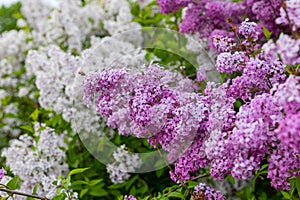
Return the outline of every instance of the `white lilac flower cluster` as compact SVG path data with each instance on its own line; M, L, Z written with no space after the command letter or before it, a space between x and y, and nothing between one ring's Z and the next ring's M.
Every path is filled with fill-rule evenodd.
M112 35L118 33L130 30L139 29L140 25L137 23L132 22L132 16L130 10L130 6L128 2L124 0L119 1L115 0L97 1L95 0L87 1L83 7L81 0L73 0L61 1L56 4L52 4L48 2L35 0L34 1L22 0L22 12L28 22L29 26L33 28L32 33L35 39L35 43L42 45L56 44L73 52L79 52L83 50L83 43L93 35L104 36L108 34ZM133 42L140 41L138 31L135 35L132 32L118 40Z
M200 39L199 35L195 34L196 35L188 35L187 37L188 41L187 39L186 49L191 51L195 53L196 57L196 61L198 69L196 70L200 73L197 73L197 78L199 82L203 81L204 80L217 81L216 73L214 73L216 70L215 64L216 56L216 52L210 49L205 39Z
M36 124L34 128L34 137L27 135L21 135L19 139L10 140L10 146L2 151L2 156L6 158L6 163L14 174L19 176L21 181L21 186L20 190L26 192L31 193L36 185L38 185L37 194L50 198L56 195L56 186L51 183L56 180L57 180L58 176L68 174L68 166L66 162L66 152L61 148L66 148L66 144L64 142L64 134L56 134L53 129L44 126L40 124ZM17 197L14 199L22 199L22 197Z
M113 156L114 160L112 163L107 164L106 169L107 167L107 171L110 175L110 179L111 179L113 183L121 183L128 179L130 177L129 173L134 171L134 170L139 168L142 166L142 162L138 156L137 154L132 154L125 150L125 145L121 145L117 150L113 152Z
M0 112L0 125L1 123L0 131L3 133L10 133L14 137L19 134L19 129L17 128L20 124L21 120L17 118L18 114L18 106L14 103L9 102L3 103L6 98L11 96L22 97L27 95L31 96L30 92L33 86L29 85L28 84L29 77L23 74L24 69L24 65L23 63L26 57L26 51L32 47L31 36L30 34L23 30L12 30L8 32L4 32L0 34L0 46L4 48L0 48L0 110L3 112Z
M1 104L1 100L0 102L0 108L2 111L0 114L1 123L4 124L0 127L0 131L3 135L3 133L8 133L13 137L15 137L19 135L20 133L20 129L18 128L22 123L22 121L21 120L17 118L19 109L18 108L16 104L12 103L9 104L4 106L4 105Z
M100 3L97 1L89 1L84 7L73 2L64 4L64 10L53 9L45 26L50 23L53 28L60 30L48 30L43 40L52 45L48 45L37 50L30 50L26 60L26 66L27 74L36 77L36 84L40 92L39 102L43 108L50 108L58 113L62 113L65 120L73 123L72 126L74 132L82 131L95 133L99 130L98 117L90 111L81 103L83 94L81 88L82 76L78 72L86 72L100 70L107 66L117 65L138 66L145 63L145 51L136 48L141 42L141 33L136 29L140 27L137 23L131 22L132 18L130 11L130 7L127 1L122 0L117 2L113 1L104 1ZM58 45L62 45L60 41L55 41L47 38L51 31L58 35L52 37L68 41L66 45L69 49L74 47L80 55L74 56L69 53L64 52ZM81 44L88 37L91 47L82 51ZM26 12L25 15L33 21L33 17L30 12ZM97 37L95 34L105 34L108 36L101 38ZM104 30L96 29L102 23ZM72 27L72 29L64 30L65 27ZM46 31L49 27L42 29ZM67 36L68 40L64 37L61 35ZM42 16L46 13L39 13ZM52 21L57 18L58 21ZM125 30L134 30L127 32ZM75 36L80 38L74 38Z
M21 10L22 18L17 21L20 31L13 30L0 34L0 46L7 47L0 49L0 100L10 96L29 97L34 100L32 91L34 86L28 81L34 78L39 96L38 101L42 108L50 109L63 116L66 121L70 122L74 133L78 132L102 134L99 123L99 117L82 103L83 92L81 88L83 77L79 72L87 72L100 70L108 66L128 66L137 67L146 63L145 57L146 52L139 47L142 43L141 26L132 20L131 8L129 2L125 0L106 0L102 1L94 0L87 1L83 4L81 0L72 0L51 2L44 0L21 0ZM10 132L15 138L21 130L13 128L21 125L21 121L17 120L18 104L1 105L1 110L5 111L1 114L2 122L6 125L0 128L0 132ZM17 142L26 146L26 141L30 141L27 136L21 136L20 140L11 143L10 150ZM27 188L33 187L31 178L24 176L23 180Z
M10 182L8 181L11 181L12 177L6 175L6 174L1 174L4 175L0 181L0 184L6 185ZM0 197L6 198L7 196L8 198L8 194L5 192L0 192ZM3 171L1 172L3 173Z
M46 109L50 108L59 114L63 114L63 118L70 123L73 119L74 115L82 117L79 119L90 119L80 123L81 128L86 128L87 131L96 131L93 128L92 124L97 121L96 115L93 119L93 114L88 112L89 111L80 105L80 95L76 86L77 85L75 77L81 63L81 59L63 51L57 45L52 45L40 49L37 51L30 51L26 60L27 74L35 75L36 79L35 82L40 94L39 98L39 102L42 107ZM74 98L74 94L77 94L76 98ZM72 130L76 131L75 126Z
M26 55L25 54L26 50L30 49L32 46L32 42L29 41L30 37L31 36L22 30L18 31L12 29L11 31L0 34L0 46L2 47L0 50L0 89L7 89L10 93L14 92L18 96L16 89L19 84L25 82L27 77L26 76L18 77L22 70L22 63L25 59ZM26 95L28 92L21 92L20 96Z

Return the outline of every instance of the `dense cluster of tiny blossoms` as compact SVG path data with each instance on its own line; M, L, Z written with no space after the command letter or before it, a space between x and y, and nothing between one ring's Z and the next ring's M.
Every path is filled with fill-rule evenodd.
M93 35L100 35L105 36L107 30L110 35L123 31L140 28L138 23L131 22L132 18L130 11L130 6L128 2L123 0L121 1L117 1L113 0L100 2L98 1L89 1L82 5L82 1L78 0L70 0L57 2L57 4L48 3L45 1L39 1L37 0L33 1L23 0L21 10L27 21L29 26L33 28L32 33L35 44L44 45L48 45L55 44L68 49L68 51L79 52L83 50L83 45L84 41ZM135 37L126 36L118 39L129 42L135 41L139 42L139 35L137 31ZM104 26L99 26L101 24Z
M239 39L239 44L234 41L229 37L220 35L215 35L214 38L220 38L213 40L213 45L219 51L219 55L217 56L216 67L219 72L230 74L235 74L235 78L228 79L227 84L228 87L227 92L228 96L235 98L239 98L243 100L251 99L255 95L261 94L265 92L269 92L275 83L283 83L286 78L285 69L284 65L276 58L274 58L265 52L253 55L256 49L254 41L258 40L259 33L256 28L257 24L253 22L249 22L247 18L239 27L239 31L236 34L244 37L244 39Z
M258 170L261 162L270 151L271 148L276 140L276 134L268 128L273 125L281 119L282 115L280 111L280 107L276 105L271 95L263 94L255 97L248 105L246 104L242 106L236 116L235 127L229 135L227 139L219 142L218 147L214 151L215 158L211 169L211 175L216 178L222 178L223 173L231 173L233 177L240 179L250 178L254 170Z
M3 124L0 128L0 132L1 130L2 134L8 134L14 137L18 136L20 133L20 131L19 127L22 123L22 120L21 120L17 118L19 110L16 103L12 103L4 105L1 103L1 99L2 99L0 96L0 108L2 111L0 114L1 123ZM3 94L4 98L3 99L7 98L9 96L5 91Z
M295 151L296 152L300 153L300 112L299 112L295 114L289 114L291 113L286 114L285 119L279 122L279 126L277 130L279 139L283 144L291 146Z
M108 119L108 125L118 129L120 134L126 135L133 134L139 137L148 137L151 145L159 144L170 153L169 159L177 157L175 164L175 172L170 174L174 181L190 179L193 172L202 167L210 166L211 174L215 179L222 179L227 173L238 179L246 179L252 177L254 172L260 168L261 163L271 155L269 162L275 163L275 155L280 153L281 145L285 145L297 153L298 140L289 138L298 137L297 125L289 125L298 115L299 111L297 107L289 108L290 102L297 102L297 97L280 98L280 87L286 87L291 78L287 78L284 64L293 64L298 63L298 42L292 37L290 43L295 42L292 53L285 51L282 45L275 50L269 51L264 47L264 52L260 52L258 48L262 46L259 42L263 41L261 27L263 26L272 31L274 39L279 35L275 20L279 15L281 1L248 1L235 3L228 1L226 5L219 1L158 1L163 13L170 13L182 7L187 7L180 29L182 32L197 33L206 37L211 36L212 47L219 52L216 65L219 72L233 74L219 89L212 90L208 89L204 95L199 95L191 91L183 93L186 97L180 96L181 91L175 86L155 84L147 80L159 75L148 74L145 72L142 76L143 81L131 73L125 72L120 76L114 76L115 83L105 87L101 85L107 81L104 75L112 73L115 75L121 72L117 70L87 76L84 82L88 103L92 103L90 97L96 97L96 108L99 114ZM286 189L288 185L288 179L296 175L296 166L286 169L277 164L273 164L274 170L286 171L285 178L281 180L280 184L271 184L278 189ZM180 146L172 141L186 140L187 134L192 139L184 152L173 151ZM233 102L239 98L243 105L238 109L233 108ZM273 182L278 180L279 174L271 172L268 176ZM294 96L298 95L298 81L291 90ZM185 111L192 107L198 109L198 114ZM233 34L223 31L230 28L237 38L233 40ZM197 75L200 83L204 80L199 70ZM225 22L224 17L230 13L231 19ZM211 19L215 19L216 23L205 23ZM275 51L280 52L279 57L274 57ZM250 18L243 21L244 13ZM218 102L216 96L221 94L223 95ZM243 22L237 27L233 26L238 22ZM185 133L179 131L183 126ZM250 21L259 20L258 24ZM135 83L130 82L134 77ZM190 121L188 125L183 121ZM294 113L288 113L293 109ZM281 38L277 40L278 44ZM179 123L180 127L175 124Z
M214 30L227 30L229 26L228 22L225 21L230 18L231 21L235 23L240 23L243 21L245 14L251 20L255 20L259 21L259 27L264 26L275 34L279 33L279 29L275 21L281 14L285 20L279 19L277 23L285 22L286 16L281 10L282 0L265 0L253 1L255 0L238 1L238 2L229 0L225 1L217 0L203 0L199 1L189 0L180 0L176 1L164 0L158 0L157 2L162 13L170 13L182 7L186 8L181 25L180 26L180 31L187 33L200 33L201 36L209 37ZM290 10L292 18L296 20L295 14L297 14L299 9L294 9L297 7L295 1L292 1L286 4ZM250 22L247 26L252 24Z
M0 181L1 181L7 172L6 171L3 167L0 169Z
M102 117L107 118L108 125L118 129L119 133L124 135L133 134L138 137L147 137L152 146L159 144L169 152L168 159L175 161L175 171L171 173L171 178L175 181L192 179L192 174L199 168L210 166L211 175L216 179L222 179L225 174L230 174L234 177L240 179L251 178L254 171L258 170L262 161L267 158L267 154L272 154L273 148L278 141L276 129L279 124L283 124L285 116L281 111L285 107L275 98L277 93L269 94L271 88L254 97L248 96L251 101L241 107L236 114L233 105L235 98L228 96L228 85L224 84L221 88L212 83L208 83L204 97L189 89L184 90L176 85L170 86L174 79L175 75L155 65L144 68L144 73L130 71L123 68L106 70L102 72L91 73L86 76L83 82L86 102L90 105L94 101L97 111ZM270 65L267 61L256 60L251 58L246 67L245 74L254 78L250 72L267 69L263 66L257 70L257 63L265 63L265 67ZM281 85L275 78L274 85ZM297 132L293 133L297 138ZM252 70L250 66L256 67Z
M73 132L99 133L99 116L109 126L118 130L119 134L126 136L132 134L140 138L146 137L151 145L155 147L160 146L169 153L168 157L169 161L175 161L171 179L178 182L189 180L202 168L209 169L213 179L221 179L229 174L238 179L249 179L260 168L262 163L268 162L268 176L273 187L279 190L290 190L289 179L299 176L300 158L300 104L299 53L300 49L299 28L300 3L296 0L247 0L243 1L223 0L157 0L162 13L171 13L182 8L183 14L179 29L182 33L191 33L201 37L201 42L209 42L200 49L200 43L194 43L192 49L199 53L208 50L207 55L202 54L197 57L197 63L202 67L197 70L197 81L184 78L181 74L165 70L158 65L133 69L145 63L146 51L135 48L142 42L139 23L132 22L133 18L128 0L91 0L87 1L69 0L58 3L34 0L22 0L21 17L18 22L18 29L0 34L0 46L5 46L0 51L0 95L1 123L0 131L16 136L21 132L14 128L22 123L16 119L19 112L17 103L6 102L9 96L28 97L33 99L28 80L34 80L39 93L38 106L53 110L71 124ZM12 173L21 177L21 189L27 192L31 192L35 184L40 183L37 193L51 197L55 195L55 188L51 183L61 174L65 174L68 170L65 162L66 156L61 147L67 148L63 141L63 135L56 134L53 129L36 125L34 138L25 134L10 142L10 146L2 152ZM138 157L125 151L126 147L122 146L113 153L114 161L106 166L113 183L119 183L129 178L129 173L140 167L142 163ZM195 189L196 198L207 199L225 199L219 192L203 184L199 184ZM222 72L222 84L208 82L208 70ZM85 103L90 107L94 106L97 116L81 102L83 94ZM205 92L201 94L197 84L206 87ZM138 0L142 8L149 0ZM2 167L0 171L0 180L4 177L5 171ZM285 69L287 64L292 73L288 76ZM123 198L130 200L137 199L130 195ZM112 66L122 66L122 68L108 69Z
M163 13L170 13L174 11L175 10L179 9L181 7L188 5L188 3L192 2L192 0L157 0L157 2L160 6L160 11Z
M130 177L129 173L132 173L142 165L142 161L140 160L138 155L130 153L129 152L125 150L125 145L121 145L118 149L113 152L113 155L114 161L106 165L107 171L110 175L110 178L113 183L121 183L125 181Z
M51 110L63 116L64 120L71 123L73 134L80 132L85 134L94 133L102 136L104 131L100 131L99 117L95 115L93 111L85 106L82 101L83 92L81 87L82 77L79 72L99 71L99 66L107 66L115 64L137 66L144 64L146 51L136 48L142 41L140 30L140 24L132 21L131 4L125 0L108 0L103 1L93 0L84 2L79 0L55 1L21 0L21 12L17 24L19 31L13 30L0 34L0 45L4 47L0 51L0 107L1 111L0 115L1 123L0 131L11 136L16 137L20 132L19 126L23 123L18 117L20 104L14 103L2 104L2 98L5 102L12 96L28 98L35 101L38 92L38 103L42 108Z
M155 147L157 142L170 153L168 156L170 160L175 160L183 153L182 151L192 144L191 138L197 137L199 129L203 124L207 111L205 100L197 94L192 92L192 82L187 80L178 74L163 69L157 65L152 65L144 68L143 72L128 72L124 69L114 69L108 70L98 73L87 74L83 83L85 94L86 103L90 105L94 97L97 112L103 117L107 118L108 125L118 129L119 133L123 135L133 134L138 137L147 137L151 145ZM187 167L186 170L184 180L189 178ZM188 163L190 167L193 163ZM197 170L194 167L192 171Z
M271 40L263 45L263 49L266 54L274 59L278 59L278 56L284 64L289 64L293 65L299 63L300 61L299 55L300 47L300 39L294 39L288 35L283 33L282 32L276 42L274 42Z
M225 198L220 191L216 191L216 190L210 187L203 183L198 184L200 185L195 186L194 191L194 195L193 199L195 200L199 199L208 200L225 200Z
M280 8L280 17L276 19L276 23L281 24L287 25L291 25L292 26L292 30L295 31L299 28L300 28L300 23L299 19L300 11L300 2L296 0L287 0L289 1L284 1L284 3L285 5Z
M254 41L258 40L259 35L260 33L257 28L257 24L254 22L249 22L249 21L248 17L246 20L245 18L245 22L244 20L239 27L239 31L238 29L239 34L243 35L246 38L250 38L254 40Z
M56 134L53 129L39 124L36 124L34 128L35 132L34 137L25 134L20 136L19 139L10 140L10 146L2 151L2 156L6 158L6 162L10 169L14 174L19 176L21 181L20 188L23 192L31 193L36 184L38 184L37 194L50 198L56 195L56 186L52 184L60 175L66 175L68 172L68 166L66 162L66 152L61 148L66 148L66 144L64 142L64 134ZM16 198L23 198L19 196Z
M278 129L276 129L277 134L280 141L284 144L293 148L296 152L300 153L299 142L299 125L300 103L300 78L295 76L291 75L285 82L284 84L279 84L275 85L273 90L275 99L282 107L285 113L285 118L281 121L279 123Z
M300 174L299 170L300 166L299 152L298 152L293 148L283 144L279 144L276 150L274 150L269 160L268 172L268 176L271 180L271 184L274 188L282 190L290 190L289 178L299 176Z
M123 199L124 200L137 200L137 198L132 195L125 195Z
M21 97L26 95L29 93L30 87L24 85L28 80L27 76L21 76L17 75L23 70L23 63L26 57L26 51L32 47L32 42L30 41L31 35L25 31L21 30L20 31L12 30L11 31L2 33L0 35L0 46L6 48L1 48L0 53L0 89L7 89L7 91L10 95L21 96Z

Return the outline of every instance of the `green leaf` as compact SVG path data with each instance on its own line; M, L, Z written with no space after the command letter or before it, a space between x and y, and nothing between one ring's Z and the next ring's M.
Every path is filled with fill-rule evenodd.
M22 125L24 126L20 126L21 129L29 132L33 134L34 132L34 130L32 126L26 125Z
M263 167L260 168L260 171L262 171L267 168L269 164L265 164L261 166Z
M14 190L18 188L19 176L17 176L12 179L7 183L7 187L12 190Z
M158 178L159 178L163 175L164 171L164 168L160 169L156 171L155 171L157 179Z
M30 117L33 121L37 121L38 119L39 112L37 107L32 114L31 113Z
M262 29L263 27L263 32L267 40L270 40L271 36L272 33L265 27L263 25Z
M108 192L102 188L94 188L88 193L92 196L100 197L108 195Z
M19 2L17 3L10 5L12 6L6 7L0 6L0 33L14 29L17 29L17 19L15 14L19 12L20 12L21 3Z
M69 176L73 176L71 175L82 173L90 168L77 168L79 169L74 169L71 171L70 172L68 175Z
M90 186L94 186L103 181L103 179L97 179L95 180L91 180L90 182Z
M90 190L86 188L87 189L82 189L80 192L79 197L81 198Z
M193 188L199 184L198 182L194 181L189 181L188 184L188 188Z
M296 188L298 192L298 196L300 197L300 174L296 179Z
M185 196L179 192L176 191L171 193L167 196L169 197L173 197L183 199L185 198Z
M281 193L285 199L291 199L290 195L288 195L290 194L284 191L281 191Z
M82 180L80 180L72 182L72 186L81 185L89 185L90 187L90 183Z
M39 185L37 184L36 183L33 190L33 194L36 195L37 194L37 190Z
M122 183L114 184L107 187L110 189L118 189L124 187L124 186L126 182Z
M137 190L135 186L136 185L133 185L130 190L129 193L134 195L134 197L137 193Z
M259 195L258 200L267 200L268 198L267 199L267 194L265 192L261 192Z
M136 176L132 177L130 180L129 179L126 183L125 189L128 190L129 190L129 189L132 185L138 178L138 176Z
M145 194L148 190L149 192L149 190L148 186L145 182L143 186L138 188L139 195L140 194Z
M231 184L235 184L235 179L230 175L229 175L225 178L228 179Z
M63 194L56 196L51 199L53 200L64 200L66 196Z
M226 81L227 74L225 73L220 73L221 83L222 81L222 83Z
M118 189L114 190L108 190L109 193L115 197L122 196L121 192L119 191L121 190L116 190ZM121 199L123 200L123 198Z
M170 199L166 197L163 197L159 198L159 200L168 200Z

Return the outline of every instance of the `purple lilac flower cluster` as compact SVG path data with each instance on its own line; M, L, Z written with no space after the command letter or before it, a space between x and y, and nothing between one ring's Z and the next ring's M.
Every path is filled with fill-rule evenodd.
M285 1L285 6L281 7L280 10L280 17L276 19L276 22L279 24L289 25L289 23L292 27L293 31L296 31L300 26L300 22L299 18L300 12L300 2L297 0L288 0L290 1Z
M216 191L216 190L210 187L203 183L198 184L200 185L195 186L194 191L195 189L194 193L195 197L193 198L194 200L198 199L209 200L225 200L225 198L220 191Z
M123 199L124 200L137 200L137 198L132 195L125 195Z
M243 59L245 60L250 59L245 63L242 71L242 75L236 77L228 81L232 83L228 85L228 95L235 98L239 98L243 100L251 99L253 95L261 94L265 92L269 92L273 84L285 82L283 81L286 79L284 66L280 63L276 61L272 61L262 58L264 57L258 58L251 58L247 57ZM232 68L236 66L242 65L243 63L235 64ZM229 69L231 68L227 66Z
M242 22L240 27L239 28L238 32L246 38L250 38L254 40L254 41L258 40L260 32L257 29L257 24L254 22L249 22L249 18L245 19L246 20Z
M218 29L227 29L231 26L225 20L231 17L234 22L238 23L242 21L242 17L240 17L244 11L245 7L240 3L235 3L228 1L217 1L205 0L203 1L197 1L190 3L187 7L186 13L180 26L180 31L184 33L198 33L202 36L209 37L212 31Z
M274 40L279 39L274 43L271 39L263 48L267 55L276 60L280 53L280 58L283 64L294 64L299 63L299 38L297 34L299 35L300 22L299 18L300 12L300 2L296 0L290 0L286 1L278 0L248 0L235 2L230 0L226 1L214 0L203 0L199 1L185 0L178 0L174 1L166 0L158 0L157 2L161 9L162 13L170 13L182 7L186 9L183 15L183 19L180 25L180 31L184 33L198 33L201 37L208 38L210 42L208 46L221 52L232 50L233 35L228 33L228 29L236 29L236 26L231 25L242 23L238 30L240 34L247 38L251 36L253 40L259 40L264 41L262 28L264 27L271 32L271 36ZM243 21L245 16L247 16L247 20ZM215 47L211 41L215 41ZM238 81L243 83L243 80ZM253 22L256 21L257 25ZM261 42L258 46L262 45Z
M300 153L300 112L299 112L295 114L287 113L285 119L280 122L277 130L278 132L278 137L281 142L286 145L290 145L297 153Z
M275 34L279 33L280 29L276 23L275 24L276 17L277 19L280 15L280 10L282 5L282 1L280 0L248 0L244 1L244 4L247 8L246 13L245 13L249 18L251 20L259 21L260 26L264 26L273 33Z
M203 0L199 1L185 0L178 0L174 1L166 0L158 0L157 2L160 7L162 13L170 13L184 6L187 9L180 26L180 30L185 33L200 33L201 36L209 37L214 30L227 30L229 25L225 20L230 18L233 22L237 24L242 22L245 15L251 20L259 21L259 27L265 26L269 30L277 34L280 30L275 21L275 20L281 16L286 19L281 7L282 3L281 0L250 0L234 2L230 0L226 1L217 0ZM297 19L294 17L300 11L295 8L296 0L287 4L288 9L292 14L292 19ZM278 23L284 23L284 20L278 20Z
M181 7L186 6L191 2L194 0L157 0L157 2L160 6L160 12L163 13L171 13L175 10L179 9Z
M292 177L296 177L300 175L299 169L300 167L299 152L297 153L294 148L291 147L283 144L279 144L272 154L269 160L268 174L268 178L272 179L271 180L271 185L276 188L278 189L285 190L290 190L290 185L288 181L288 179Z
M160 145L163 149L169 152L168 159L174 162L174 171L170 172L172 180L177 182L189 180L199 168L209 167L211 176L217 179L222 179L225 175L229 174L238 179L247 179L252 177L255 171L260 169L262 162L269 161L268 176L271 180L271 185L277 189L289 189L289 179L299 174L300 161L299 156L300 137L299 132L300 94L300 82L299 77L292 75L286 76L285 64L296 65L299 61L299 48L298 41L294 36L290 36L295 29L286 32L290 40L289 45L296 44L291 51L286 51L281 43L280 26L274 20L280 16L280 10L285 9L280 0L262 1L247 0L242 2L220 1L179 1L158 0L162 13L170 13L182 7L187 7L179 30L186 33L197 33L209 39L209 46L219 52L216 62L217 71L228 74L221 86L211 82L206 82L206 88L203 94L194 91L192 82L178 74L164 69L157 65L142 68L138 73L123 69L114 69L88 74L84 81L85 99L90 106L94 96L96 109L99 115L107 119L108 126L118 129L120 135L127 135L132 134L139 138L146 137L152 146ZM275 48L261 48L265 40L261 30L262 25L271 31L274 42L279 35ZM197 188L198 194L208 199L217 197L208 195L213 192L202 185ZM199 81L203 81L200 70L196 73ZM239 107L233 106L236 100L243 104ZM242 19L245 14L249 19ZM232 19L224 21L228 16ZM252 20L259 20L255 24Z
M188 146L185 141L194 141L190 138L196 137L199 128L206 117L204 113L208 112L205 100L199 95L192 92L193 81L184 78L180 75L163 69L157 65L154 65L144 68L143 72L125 72L124 69L106 70L102 72L88 74L85 78L84 83L85 99L88 105L92 103L92 97L97 95L95 104L97 112L100 116L107 118L108 125L119 130L119 134L124 135L134 134L137 137L142 138L147 137L151 145L155 146L158 142L163 148L169 152L169 159L174 161L182 152L182 146Z
M220 142L214 152L215 158L212 162L211 173L212 176L221 180L224 173L231 173L233 177L240 179L246 179L252 177L252 173L260 168L261 161L266 158L266 154L270 153L272 147L276 141L276 133L268 128L273 125L283 117L279 107L275 103L271 95L265 94L256 96L249 104L242 106L236 116L235 126L227 137L227 140Z
M291 75L284 84L279 84L275 85L272 91L274 93L274 97L278 103L282 106L285 112L285 118L279 122L279 126L277 130L279 140L284 144L289 146L293 148L299 155L300 153L300 128L299 124L300 106L300 77L295 76Z
M276 42L274 42L271 40L263 45L263 49L266 54L274 59L278 59L278 55L279 55L280 59L283 63L284 64L289 64L294 65L298 63L300 63L299 50L300 52L300 39L294 39L290 36L286 34L283 33L282 32Z
M235 32L238 38L238 42L236 42L231 38L222 34L214 36L212 42L214 47L218 50L219 54L216 61L216 67L219 72L230 74L235 74L236 77L228 80L227 85L228 86L227 93L230 97L243 99L243 101L251 99L255 95L261 94L265 92L269 92L273 85L277 83L283 83L286 78L284 65L276 59L273 58L263 53L255 53L257 50L256 42L259 37L259 33L257 30L257 24L246 19L238 28L238 31Z
M1 168L0 171L0 181L1 181L7 172L6 171L4 168Z
M298 138L298 125L288 126L299 112L300 108L299 104L300 90L294 91L290 83L299 86L299 81L290 76L283 85L277 81L271 91L266 91L253 97L249 96L249 102L245 104L236 112L233 106L235 98L228 96L228 82L219 87L213 83L208 83L204 95L199 94L190 89L193 84L178 74L162 69L158 64L143 68L143 72L132 72L121 69L112 69L101 72L88 74L85 78L84 83L85 99L91 100L92 95L97 99L95 103L98 114L107 119L108 125L118 129L119 133L124 135L133 134L137 137L146 137L152 146L161 145L163 149L169 152L168 159L175 162L175 171L170 173L172 179L177 182L193 179L193 173L201 168L210 166L210 175L216 179L222 179L224 175L229 174L238 179L246 179L252 177L254 171L258 170L262 161L267 159L267 155L271 155L270 163L275 161L274 154L279 154L283 157L282 151L276 150L278 141L290 148L298 145L299 141L290 139L290 136ZM281 184L275 184L280 174L270 172L269 176L275 188L288 187L288 178L294 176L296 167L290 165L286 171L286 178L282 180ZM267 66L261 66L252 57L247 65L260 66L251 70L267 70ZM290 95L280 96L284 89L290 86ZM275 163L269 166L277 166L279 171L281 166ZM109 99L102 96L109 93ZM292 104L294 109L290 109L289 104ZM186 83L186 87L179 83ZM110 110L104 113L103 110Z
M217 30L218 31L213 31L209 43L210 48L215 49L220 53L223 52L229 52L236 48L236 44L234 39L228 36L227 35L227 34L223 32L225 31L221 31Z

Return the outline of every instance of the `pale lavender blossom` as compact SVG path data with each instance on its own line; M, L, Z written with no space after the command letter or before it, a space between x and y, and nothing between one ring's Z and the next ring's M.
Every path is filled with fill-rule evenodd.
M6 174L7 173L5 169L2 167L0 170L0 182Z
M203 183L199 183L194 189L194 194L196 198L194 198L192 199L196 199L200 198L206 200L225 200L225 198L220 191L215 190L214 188L210 187Z
M288 25L290 22L292 26L292 30L295 31L300 27L300 18L299 20L300 12L300 2L297 0L287 0L289 1L284 1L285 6L285 10L282 6L280 9L280 17L276 19L276 23L279 24Z
M132 173L142 165L142 162L137 154L134 154L129 152L125 150L125 145L121 145L120 147L113 152L113 155L114 161L106 165L107 172L110 174L109 176L112 182L116 184L121 183L129 179L130 175L129 173Z

